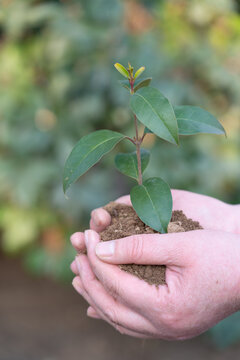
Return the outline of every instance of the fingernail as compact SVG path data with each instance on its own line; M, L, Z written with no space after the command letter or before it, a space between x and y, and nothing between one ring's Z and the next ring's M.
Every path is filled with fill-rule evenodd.
M84 233L85 244L86 246L87 247L89 243L90 242L95 240L97 236L96 232L95 232L92 230L86 230Z
M97 211L93 211L92 215L94 224L97 226L100 226L101 224L101 220Z
M89 241L90 235L88 230L87 229L84 233L84 237L85 245L87 246Z
M115 241L105 241L107 242L102 242L97 244L96 247L96 255L101 258L110 257L114 254L115 246Z

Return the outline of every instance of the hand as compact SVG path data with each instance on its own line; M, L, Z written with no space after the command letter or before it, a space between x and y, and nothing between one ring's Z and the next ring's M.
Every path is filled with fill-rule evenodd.
M239 231L237 228L237 212L239 212L239 206L235 206L229 205L209 197L196 194L184 191L174 190L172 191L173 201L173 210L182 209L187 216L199 221L205 229L209 229L209 228L226 231L235 232ZM104 228L110 224L111 220L110 215L103 209L97 209L92 212L90 224L91 228L99 232L101 232ZM84 233L76 233L72 235L71 240L73 245L77 251L81 251L85 250ZM99 318L100 317L104 318L104 316L94 310L94 307L90 307L88 310L88 316ZM117 202L124 203L131 205L129 196L125 196L117 200ZM74 281L74 286L82 289L82 282L77 276ZM77 264L75 260L71 267L74 273L78 274ZM173 242L169 237L179 237L179 234L163 235L169 238L169 241ZM123 327L119 327L120 331L124 332L128 331ZM148 336L135 332L134 336ZM188 238L193 232L185 234ZM198 257L203 256L200 253ZM109 321L106 316L105 320ZM122 259L119 263L123 263ZM130 262L134 262L132 259ZM136 279L134 280L138 281L140 280Z
M136 235L113 241L99 243L99 236L95 231L89 230L80 236L86 243L88 256L82 254L75 259L75 270L80 274L73 280L73 287L91 304L87 315L104 319L122 333L137 337L170 339L170 340L191 338L203 332L225 317L240 309L240 240L238 235L222 231L200 230L185 233ZM151 286L138 278L126 273L113 264L122 264L124 263L147 264L166 264L166 284L158 287Z
M172 190L173 204L173 210L182 210L186 216L200 223L204 229L219 230L236 233L240 233L240 206L230 205L213 198L206 196L182 190ZM106 210L100 208L92 211L90 223L90 228L98 232L103 231L111 222L111 218L109 214ZM83 236L76 232L71 238L72 244L77 251L84 251L85 247ZM122 203L127 205L131 205L130 196L126 195L116 200L116 202Z

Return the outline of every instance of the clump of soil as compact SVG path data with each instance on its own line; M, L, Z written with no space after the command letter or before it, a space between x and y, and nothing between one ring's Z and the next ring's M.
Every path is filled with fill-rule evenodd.
M103 208L108 211L111 216L112 220L111 224L102 232L100 234L102 241L114 240L136 234L152 234L157 232L146 225L141 221L132 207L127 205L111 202ZM121 269L129 273L134 275L152 285L160 285L165 284L165 271L166 267L162 265L146 265L128 264L120 265ZM168 232L185 232L193 230L202 229L201 225L197 221L187 218L181 210L173 211L171 221L168 227Z

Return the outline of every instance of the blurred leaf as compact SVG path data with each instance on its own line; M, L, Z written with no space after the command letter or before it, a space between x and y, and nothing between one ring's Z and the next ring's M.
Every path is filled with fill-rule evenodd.
M179 130L179 135L191 135L201 133L216 134L221 135L225 134L225 130L218 120L211 114L207 111L198 107L194 106L178 106L174 108L174 109L178 124Z
M100 130L90 134L89 134L80 139L73 149L71 153L66 161L64 169L63 180L63 188L65 193L70 185L74 182L90 168L100 160L102 156L109 152L117 143L125 137L125 136L119 133L108 130Z
M128 72L126 68L122 65L118 63L115 63L114 65L118 72L123 76L128 79L130 77Z
M177 122L172 106L168 100L157 89L150 87L145 88L141 89L131 97L130 104L131 109L136 115L140 122L141 122L158 136L161 138L174 144L178 144L179 141L178 136L178 131Z
M20 209L11 208L7 208L2 212L0 220L0 224L3 230L2 239L2 244L3 250L9 253L14 253L18 252L24 248L28 245L35 241L38 233L38 225L36 217L29 211L23 211Z
M217 346L217 347L222 348L222 349L235 343L239 341L240 339L240 313L239 311L223 320L209 330L209 332L214 342Z
M134 90L135 92L139 90L140 88L148 86L151 82L152 78L146 78L138 82L137 80L135 83Z
M146 224L155 230L162 233L166 233L168 224L171 218L172 212L172 200L171 191L168 184L160 178L150 178L143 183L143 185L138 185L132 188L130 194L132 205L140 219Z
M137 180L138 178L138 172L137 157L136 150L135 152L129 153L120 153L116 155L115 160L115 165L120 172ZM142 149L141 150L141 165L142 173L144 172L149 162L150 157L150 153L148 150Z
M144 67L140 67L136 72L134 76L134 79L136 79L145 71L145 67L143 66Z
M144 134L153 133L151 130L146 127L144 129Z
M121 85L122 86L126 89L130 91L130 87L129 82L128 80L119 80L119 82Z
M144 87L148 86L151 82L152 78L146 78L142 80L136 80L134 84L135 84L134 86L134 90L135 92L141 88ZM125 88L130 91L130 87L129 82L128 80L119 80L119 83Z

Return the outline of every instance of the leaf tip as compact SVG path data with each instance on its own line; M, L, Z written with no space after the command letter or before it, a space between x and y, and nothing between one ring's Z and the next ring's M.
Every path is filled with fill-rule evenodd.
M145 71L145 67L143 66L141 67L137 70L135 74L134 79L136 79Z
M123 65L119 63L115 63L114 66L119 73L126 78L129 79L129 74L127 70Z

